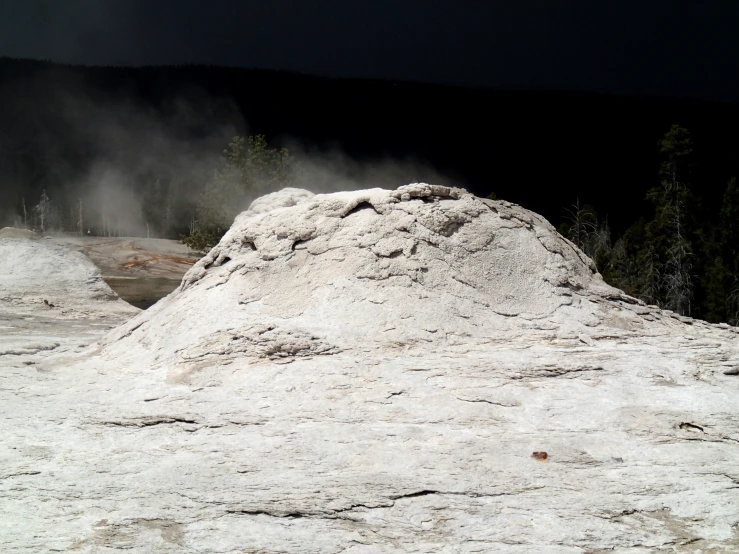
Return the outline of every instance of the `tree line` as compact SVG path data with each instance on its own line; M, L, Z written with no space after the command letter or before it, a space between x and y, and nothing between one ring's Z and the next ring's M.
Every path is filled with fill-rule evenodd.
M299 165L286 148L277 149L269 146L265 135L254 135L246 138L238 136L234 138L223 152L221 167L215 170L212 177L205 185L196 205L194 216L191 220L189 232L181 236L181 241L193 249L204 253L214 246L233 223L235 217L256 197L292 185L298 176Z
M674 124L656 144L662 160L654 185L645 194L652 207L652 217L639 217L618 237L611 231L607 217L600 217L593 206L580 204L579 199L570 207L558 230L591 257L606 282L648 303L688 316L739 325L739 185L733 177L726 184L721 204L716 211L706 208L700 196L700 183L694 183L694 145L688 129ZM299 179L300 167L287 150L270 148L264 136L236 137L223 152L222 165L203 189L190 233L182 236L183 242L198 250L207 250L218 241L247 201L265 192L290 185Z
M650 217L639 217L621 234L612 233L607 216L601 217L593 206L576 201L568 209L557 230L593 259L606 282L648 303L688 316L739 326L739 185L733 177L726 184L721 205L714 210L705 206L699 193L702 184L693 182L694 146L688 129L674 124L656 145L663 160L654 184L645 194L652 208ZM272 148L264 135L236 136L223 151L220 164L200 185L196 200L183 204L177 193L177 180L165 181L151 174L149 185L143 187L140 216L146 227L139 227L137 235L177 238L197 251L204 252L217 243L230 226L235 216L261 194L300 182L301 166L286 148ZM25 226L44 232L56 230L106 236L119 236L127 231L117 216L115 200L87 204L80 198L56 203L43 191L38 202L28 207L23 197L17 215Z
M688 129L674 124L656 145L663 159L656 184L645 194L652 207L652 218L641 217L632 223L624 233L617 237L613 237L606 218L601 218L591 205L581 205L578 199L570 209L558 230L591 257L606 282L650 304L671 310L682 315L739 325L739 185L734 177L727 182L720 207L716 210L707 209L700 196L701 184L692 181L694 145Z
M9 221L11 225L31 229L43 234L58 232L107 237L127 236L178 239L197 251L205 252L217 243L232 223L236 215L245 209L255 197L292 185L300 175L300 166L286 148L275 148L268 145L266 136L258 135L234 137L223 152L219 165L211 168L210 176L190 176L188 182L173 171L147 172L127 176L117 173L93 179L87 189L79 187L78 194L54 194L42 189L37 201L30 202L25 195L21 195Z
M30 229L40 234L61 233L107 237L134 236L176 239L187 227L185 222L191 220L192 203L181 194L183 188L176 179L165 180L155 177L150 179L150 183L138 189L134 187L103 187L91 190L79 190L72 193L68 191L42 189L37 201L25 194L21 195L11 214L4 213L3 224Z

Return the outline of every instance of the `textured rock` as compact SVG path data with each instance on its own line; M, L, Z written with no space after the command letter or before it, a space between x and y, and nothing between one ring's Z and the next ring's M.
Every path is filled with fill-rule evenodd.
M242 214L242 218L265 213L280 208L296 206L309 200L315 196L312 192L304 189L289 187L278 191L264 195L254 200L246 211Z
M8 233L5 238L0 238L0 309L9 309L15 312L53 312L58 317L86 317L90 316L123 317L138 313L139 310L122 301L103 280L99 269L84 255L54 243L50 239L16 238L21 235Z
M480 342L517 336L578 336L601 322L616 333L643 332L644 322L635 311L604 304L606 298L619 298L640 308L640 304L604 283L589 260L571 244L562 240L545 220L512 204L481 200L458 189L418 184L390 192L381 189L322 195L293 207L240 215L221 243L187 273L181 287L165 302L130 322L107 342L114 343L121 335L132 334L115 347L135 353L139 359L148 351L162 359L217 333L229 334L256 322L323 337L326 342L348 348L373 345L415 345ZM145 346L137 338L146 336Z
M241 216L218 246L188 273L178 291L107 335L96 350L78 346L69 330L49 324L55 349L0 355L0 401L9 416L0 421L0 542L8 552L70 551L81 552L501 552L506 553L739 552L739 418L736 332L648 307L603 283L590 261L539 217L509 203L477 199L460 190L418 184L392 191L374 190L323 195ZM40 331L30 321L12 318L0 324L27 338ZM85 345L96 331L80 323Z

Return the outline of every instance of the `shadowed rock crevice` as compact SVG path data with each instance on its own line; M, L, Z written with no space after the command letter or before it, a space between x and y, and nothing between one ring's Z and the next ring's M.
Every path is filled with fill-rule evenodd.
M367 201L362 201L341 216L345 218L364 210L372 210L375 214L380 215L380 212L376 209L374 205Z
M124 419L101 421L96 424L123 427L130 427L141 428L159 425L168 425L180 423L191 424L199 423L194 419L189 417L173 416L143 416Z

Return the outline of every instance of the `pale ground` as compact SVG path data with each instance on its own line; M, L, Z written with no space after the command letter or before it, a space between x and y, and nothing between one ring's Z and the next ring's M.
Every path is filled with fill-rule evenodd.
M376 190L303 198L297 206L241 216L222 243L188 272L181 289L102 337L116 322L101 304L84 317L63 320L43 305L0 304L0 365L0 552L328 553L475 552L580 554L669 552L734 553L739 551L739 347L735 329L709 325L641 304L604 284L587 260L539 217L507 203L478 200L453 190L417 185L394 193ZM15 281L0 274L0 300ZM83 309L70 301L70 313Z

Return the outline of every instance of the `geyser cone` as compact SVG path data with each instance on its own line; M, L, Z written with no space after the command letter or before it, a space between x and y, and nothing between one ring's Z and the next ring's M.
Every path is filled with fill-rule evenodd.
M149 352L159 360L171 358L192 359L228 354L252 357L304 356L371 347L476 343L536 336L543 338L576 336L583 330L603 325L617 332L643 331L639 302L606 285L590 260L541 217L510 203L480 199L460 189L414 183L394 191L375 189L313 196L290 188L254 202L256 207L240 215L218 245L186 274L180 287L170 297L107 337L109 354L126 356L134 344L140 360ZM612 306L612 298L634 310Z
M736 464L739 435L739 351L735 330L702 323L644 305L603 284L590 261L539 217L508 203L482 200L456 189L413 184L395 191L373 190L314 196L304 191L283 191L259 200L166 299L106 337L102 356L84 355L79 364L42 372L14 361L3 372L8 415L2 430L14 447L4 449L8 529L22 529L9 537L33 537L34 547L22 551L127 549L134 552L501 552L511 554L597 552L736 552L739 494Z

